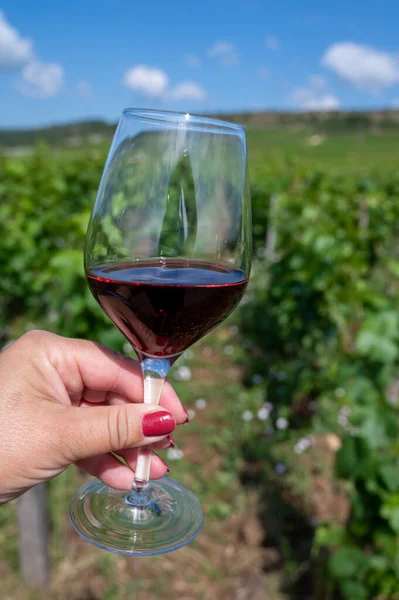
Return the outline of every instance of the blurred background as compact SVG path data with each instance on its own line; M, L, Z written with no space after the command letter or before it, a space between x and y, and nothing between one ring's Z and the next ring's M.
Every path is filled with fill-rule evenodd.
M91 298L83 273L82 254L85 231L116 122L125 106L153 107L218 116L245 124L247 129L254 224L254 263L250 287L242 304L229 321L184 354L169 376L190 411L191 425L176 435L178 446L165 454L173 476L196 492L207 514L204 530L190 546L163 557L130 559L99 551L79 539L67 521L68 500L86 476L73 467L48 485L48 506L41 511L50 533L41 528L46 555L37 567L29 554L21 577L21 535L15 502L0 509L0 552L1 598L20 600L42 598L88 600L181 598L187 600L399 599L399 453L398 430L399 379L399 90L398 3L372 0L327 3L286 0L273 4L260 0L137 2L97 0L63 3L2 1L0 18L0 342L2 347L29 329L40 326L64 335L87 337L128 353L130 349Z

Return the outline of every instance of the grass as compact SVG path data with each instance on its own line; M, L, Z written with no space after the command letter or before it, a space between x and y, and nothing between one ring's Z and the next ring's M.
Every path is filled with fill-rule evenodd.
M397 131L375 133L367 131L361 131L357 132L324 134L308 128L284 129L248 129L247 134L249 153L249 162L255 171L266 161L272 159L281 159L287 156L300 157L301 163L315 167L325 167L332 171L339 171L340 173L359 172L370 174L375 170L396 170L399 162L399 135Z

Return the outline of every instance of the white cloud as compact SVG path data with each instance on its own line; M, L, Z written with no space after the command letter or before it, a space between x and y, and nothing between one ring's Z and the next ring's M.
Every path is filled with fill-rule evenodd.
M76 84L76 88L78 92L79 95L86 100L91 100L94 98L94 94L93 90L91 86L87 81L83 80L78 80Z
M342 42L331 45L325 53L322 59L322 65L332 70L340 77L347 82L361 89L376 93L399 82L399 60L394 55L384 51L377 50L368 46L356 44L352 42Z
M15 88L21 93L28 96L40 98L44 98L55 96L62 88L64 81L64 70L61 65L54 63L45 63L40 61L35 55L33 49L33 41L27 38L23 38L17 30L9 24L3 12L0 11L0 71L21 71L21 76L14 84Z
M268 35L265 37L265 41L267 48L273 51L278 51L281 47L281 43L279 39L276 36L272 35Z
M186 55L184 61L185 59L185 63L190 67L195 69L201 67L202 63L201 59L197 56L193 55Z
M324 111L329 111L338 109L340 105L339 99L335 95L331 94L325 94L318 96L308 97L303 103L302 108L309 110Z
M52 97L58 94L62 87L64 82L64 69L58 63L43 63L38 60L33 60L24 67L22 71L22 76L21 80L17 82L16 87L22 94L33 97L42 98Z
M221 64L224 66L231 67L237 65L239 62L239 56L237 51L234 45L226 41L217 41L209 48L208 53L208 57L220 60Z
M306 86L299 87L293 90L289 97L290 104L301 110L313 110L322 111L337 110L340 105L340 101L334 94L329 91L327 82L324 78L317 76L311 76L308 81L308 85Z
M269 70L264 67L259 67L257 70L257 75L260 79L265 80L267 80L269 76Z
M33 58L33 44L31 40L22 38L17 30L7 22L4 14L0 10L0 71L9 71L18 70L30 60Z
M190 81L185 81L176 85L175 88L171 92L171 97L177 100L189 100L197 102L202 102L206 100L206 94L202 87L194 82Z
M138 65L131 68L125 73L123 81L127 87L141 94L152 97L162 97L168 88L169 79L165 72L155 67L150 67L143 65Z
M150 67L143 65L138 65L131 68L125 73L123 81L125 85L136 92L140 93L147 96L159 98L200 102L206 100L206 93L202 87L193 81L183 81L177 84L172 88L169 87L169 77L165 72L155 67Z

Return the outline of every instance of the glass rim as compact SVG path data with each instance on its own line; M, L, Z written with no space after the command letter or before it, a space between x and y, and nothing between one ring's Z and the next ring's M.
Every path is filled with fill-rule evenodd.
M176 111L141 108L133 108L127 107L122 112L123 116L127 116L159 125L181 125L192 126L204 129L211 127L220 132L229 133L238 133L245 134L245 128L243 125L224 120L211 117Z

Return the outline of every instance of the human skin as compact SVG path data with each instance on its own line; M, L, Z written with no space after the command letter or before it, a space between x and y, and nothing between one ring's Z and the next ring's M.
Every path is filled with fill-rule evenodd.
M96 343L83 340L65 338L43 331L30 331L0 353L0 504L15 498L30 488L63 472L72 462L115 489L127 489L132 485L138 447L151 444L154 449L164 449L173 444L171 433L177 425L188 421L187 413L170 384L165 383L159 406L143 404L143 386L140 367L138 363ZM163 477L168 470L166 463L154 453L151 468L151 478ZM112 453L122 456L129 466L123 465Z

